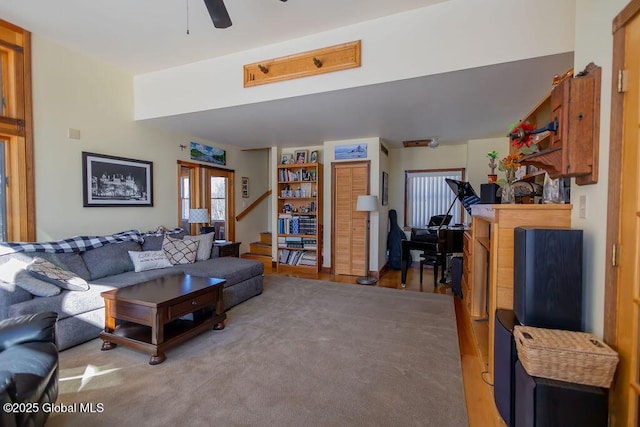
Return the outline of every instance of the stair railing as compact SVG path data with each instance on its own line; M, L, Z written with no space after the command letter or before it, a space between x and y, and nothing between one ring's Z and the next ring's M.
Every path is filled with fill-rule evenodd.
M273 190L269 189L255 200L255 201L244 210L235 217L236 221L239 221L244 217L258 205L265 199L271 195Z

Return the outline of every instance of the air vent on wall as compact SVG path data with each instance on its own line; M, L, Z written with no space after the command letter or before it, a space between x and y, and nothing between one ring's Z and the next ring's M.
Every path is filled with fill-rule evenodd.
M436 138L429 138L427 139L419 140L403 141L403 146L406 147L425 147L436 148L439 144L439 140Z

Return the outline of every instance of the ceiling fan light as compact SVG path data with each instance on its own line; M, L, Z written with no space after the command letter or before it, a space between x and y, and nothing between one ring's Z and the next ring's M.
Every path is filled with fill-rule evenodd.
M434 148L438 147L440 143L438 139L439 138L431 138L428 144L428 145L430 148Z

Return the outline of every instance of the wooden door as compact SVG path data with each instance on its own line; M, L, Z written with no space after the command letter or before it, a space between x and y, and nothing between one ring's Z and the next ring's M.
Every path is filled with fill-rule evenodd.
M612 107L612 141L609 196L613 203L613 219L609 219L609 232L614 234L618 257L609 260L612 266L607 275L616 286L617 295L612 299L612 289L607 289L607 296L615 302L608 302L605 317L605 336L609 342L614 334L613 346L619 353L620 359L611 396L611 426L637 426L640 422L639 410L640 394L639 343L640 321L640 268L638 260L640 255L640 202L638 193L640 176L640 152L638 148L640 141L640 18L637 13L640 2L636 1L629 5L634 7L635 17L629 19L615 32L614 45L614 66L621 64L626 71L626 89L623 95L615 94ZM616 107L616 96L622 96L621 115ZM612 237L608 235L608 242L611 243ZM626 19L634 15L626 14Z
M332 192L332 262L334 274L347 275L356 275L365 276L365 249L367 226L367 213L356 211L357 196L369 194L369 161L363 162L332 163L332 181L333 185Z

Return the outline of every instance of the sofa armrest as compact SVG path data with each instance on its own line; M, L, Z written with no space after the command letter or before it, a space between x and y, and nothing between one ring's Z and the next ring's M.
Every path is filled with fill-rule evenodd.
M20 316L3 320L0 320L0 351L4 351L5 349L18 344L28 342L51 342L56 344L56 335L55 331L58 315L54 312L43 312L38 314Z

